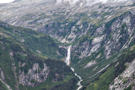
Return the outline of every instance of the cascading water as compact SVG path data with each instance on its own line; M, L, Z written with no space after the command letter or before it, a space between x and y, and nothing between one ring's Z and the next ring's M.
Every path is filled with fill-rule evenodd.
M79 80L77 84L78 87L77 90L81 90L82 86L83 87L81 83L83 80L81 77L81 76L78 75L75 71L73 67L71 67L71 69L74 73L74 74ZM71 60L70 62L71 56L71 50L72 46L69 46L67 50L67 55L65 63L69 66L70 66Z

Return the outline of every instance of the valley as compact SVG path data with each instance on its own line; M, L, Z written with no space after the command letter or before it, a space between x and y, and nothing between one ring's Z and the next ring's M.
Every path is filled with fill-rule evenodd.
M0 89L7 88L13 90L120 90L134 90L135 86L134 82L135 80L134 76L135 70L134 64L135 56L135 0L17 0L13 2L5 4L0 4L0 70Z
M67 53L66 62L65 63L69 66L73 72L74 74L79 80L77 84L78 88L75 90L81 90L82 86L83 87L81 83L83 81L81 77L81 76L78 75L75 71L73 67L71 67L70 66L71 60L70 62L71 58L71 50L72 46L69 46L67 50L68 52Z
M51 58L51 57L44 53L44 55L38 52L31 47L31 49L27 46L31 45L31 44L20 41L20 38L24 38L24 41L28 40L27 36L27 34L29 38L29 42L30 40L33 44L35 42L34 37L37 38L36 42L42 40L38 35L42 35L39 33L37 33L32 30L24 28L11 26L5 23L1 22L0 23L0 63L0 76L1 80L0 83L0 88L2 88L2 90L6 88L14 90L24 90L28 89L29 90L33 89L38 90L45 89L52 90L57 87L58 89L65 88L68 90L69 89L74 89L76 88L72 85L76 86L77 80L77 78L69 67L61 60L55 60ZM44 50L52 49L53 46L49 45L47 45L51 48L44 47L46 48L48 48ZM44 43L44 45L42 41L42 44L44 46L40 46L40 48L45 46L48 43ZM51 39L47 37L43 37L46 38L44 42L48 39L50 40ZM20 37L18 33L23 33ZM31 34L33 35L28 35L28 31ZM30 37L33 37L31 41L30 38ZM53 44L54 43L56 42L52 40ZM13 33L12 33L12 31L15 32L17 33ZM18 32L17 32L18 30L22 30ZM17 38L15 40L15 37L19 37ZM16 34L18 35L13 35ZM37 35L36 37L34 36ZM51 83L51 87L50 85Z

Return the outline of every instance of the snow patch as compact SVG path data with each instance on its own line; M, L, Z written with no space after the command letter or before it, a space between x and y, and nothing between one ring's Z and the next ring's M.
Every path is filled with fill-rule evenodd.
M97 37L93 39L92 43L93 45L99 43L103 40L104 36L105 35L98 37Z
M91 61L84 67L85 69L90 67L96 64L96 61Z

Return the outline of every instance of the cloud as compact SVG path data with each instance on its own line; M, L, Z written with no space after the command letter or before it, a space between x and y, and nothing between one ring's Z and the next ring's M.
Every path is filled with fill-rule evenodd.
M0 3L10 3L16 0L0 0Z
M129 0L57 0L57 3L68 2L71 4L75 4L75 3L80 1L81 3L82 1L87 3L88 4L92 4L101 3L105 4L111 2L111 3L115 3L116 1L116 3L120 2L131 1Z

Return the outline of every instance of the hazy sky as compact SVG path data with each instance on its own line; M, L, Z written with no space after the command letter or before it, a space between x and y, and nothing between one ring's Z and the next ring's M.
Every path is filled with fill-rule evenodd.
M9 3L14 1L16 0L0 0L0 3Z
M112 2L116 2L127 1L129 0L84 0L88 2L86 3L99 3L99 2L103 3ZM82 0L56 0L58 4L59 3L63 1L74 3L75 3Z

